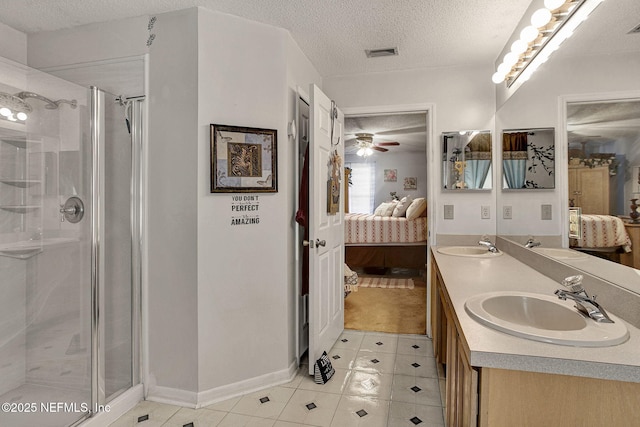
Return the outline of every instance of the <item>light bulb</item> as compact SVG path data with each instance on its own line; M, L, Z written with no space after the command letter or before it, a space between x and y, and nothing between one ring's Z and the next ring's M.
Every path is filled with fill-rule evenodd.
M563 5L565 4L565 0L544 0L544 6L551 11L553 11L559 8Z
M22 120L20 121L25 121L28 117L26 113L22 112L18 112L16 115L17 119Z
M12 113L10 109L6 107L2 107L1 109L0 107L0 115L1 115L8 118Z
M525 52L528 48L528 43L520 39L514 42L511 46L511 52L512 52L519 55L520 54Z
M528 43L532 42L538 37L539 33L538 29L532 26L527 26L521 31L520 35L520 39L526 43Z
M519 56L512 52L510 52L505 55L503 60L504 64L505 64L510 67L514 65L518 62L519 58Z
M512 67L504 63L501 63L497 68L497 72L506 76L506 74L508 74Z
M534 12L531 18L531 23L533 27L539 28L543 27L550 22L552 18L552 14L550 10L545 8L541 8Z

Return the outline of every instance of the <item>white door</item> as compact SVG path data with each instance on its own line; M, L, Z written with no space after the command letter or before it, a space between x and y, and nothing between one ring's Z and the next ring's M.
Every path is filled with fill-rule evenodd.
M314 364L324 351L329 351L344 329L344 236L343 181L340 186L340 196L337 213L332 215L328 214L328 183L332 173L331 156L335 151L342 160L344 152L343 128L344 116L338 109L333 110L331 100L314 85L310 86L310 138L309 161L309 216L308 220L310 253L309 262L309 374L313 374ZM331 140L333 111L337 112L333 127L333 145ZM340 177L343 179L343 163L339 163Z

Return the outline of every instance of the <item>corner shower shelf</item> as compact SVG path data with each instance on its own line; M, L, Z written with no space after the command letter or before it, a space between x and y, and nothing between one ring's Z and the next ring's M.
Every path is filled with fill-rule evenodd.
M37 205L0 205L0 209L11 212L23 214L31 212L37 209L40 209L41 207Z
M4 179L0 178L0 182L17 187L22 188L26 188L31 187L40 183L42 182L39 180L28 180L8 179Z
M3 256L18 259L28 259L42 252L45 248L65 245L79 242L79 238L69 238L63 237L61 238L47 238L40 240L31 240L0 244L0 256Z

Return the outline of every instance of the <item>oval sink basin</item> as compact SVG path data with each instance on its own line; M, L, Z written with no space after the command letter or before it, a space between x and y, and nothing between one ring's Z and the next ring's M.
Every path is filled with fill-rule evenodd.
M437 249L438 252L444 254L449 255L469 257L482 257L489 258L498 256L502 255L502 252L495 253L488 251L486 247L476 246L451 246L447 247L441 247Z
M615 345L625 342L629 336L627 328L620 319L608 313L611 318L616 323L599 323L580 314L570 301L561 301L557 297L540 294L521 292L493 292L477 295L468 299L465 304L465 309L472 318L485 326L522 338L555 344L583 347L602 347Z
M569 249L561 248L548 248L535 247L533 250L544 255L557 259L574 260L580 259L584 259L588 257L588 255L581 252Z

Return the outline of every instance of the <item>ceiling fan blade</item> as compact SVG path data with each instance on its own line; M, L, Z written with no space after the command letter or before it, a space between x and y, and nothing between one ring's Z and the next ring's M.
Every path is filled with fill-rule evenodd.
M398 142L379 142L375 144L379 146L397 146L401 144Z
M374 145L375 146L370 147L374 150L382 152L386 152L389 150L385 148L384 148Z

